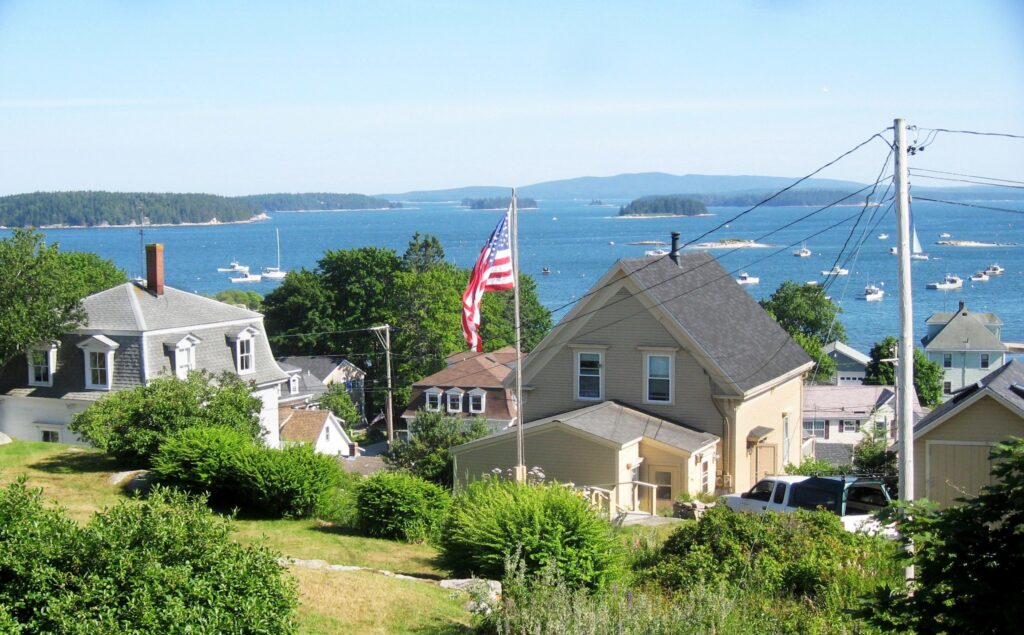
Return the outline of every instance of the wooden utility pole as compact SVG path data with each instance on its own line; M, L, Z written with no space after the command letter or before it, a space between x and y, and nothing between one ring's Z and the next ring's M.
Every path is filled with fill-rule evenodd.
M900 499L907 501L914 500L913 419L912 397L914 365L913 360L914 351L911 276L911 239L913 230L910 211L908 164L908 154L905 119L897 118L894 123L896 203L898 226L899 303L900 307L900 334L897 358L898 385L902 387L897 396L897 414L899 422L899 479Z
M378 339L384 347L386 355L386 403L385 416L387 432L387 440L389 449L393 446L394 438L393 413L393 395L391 361L391 352L390 325L386 324L370 329L377 335Z

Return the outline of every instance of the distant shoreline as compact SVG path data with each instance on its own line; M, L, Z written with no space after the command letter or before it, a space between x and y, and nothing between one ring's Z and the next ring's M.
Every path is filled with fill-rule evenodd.
M1006 247L1017 246L1017 243L992 243L979 241L961 240L940 240L935 243L939 245L957 247Z
M657 218L690 218L715 216L717 214L711 213L704 213L700 214L621 214L605 218L630 219Z
M137 223L125 224L72 225L56 224L38 226L36 229L44 230L67 229L104 229L127 228L137 228L141 229L158 227L209 226L248 224L270 220L270 216L265 213L261 213L244 220L232 221L220 221L215 218L209 221L199 222L166 223L142 224ZM9 230L14 228L0 225L0 230Z
M717 241L701 243L691 246L692 248L703 249L717 249L740 248L768 248L773 245L758 243L752 240L727 240L725 241Z

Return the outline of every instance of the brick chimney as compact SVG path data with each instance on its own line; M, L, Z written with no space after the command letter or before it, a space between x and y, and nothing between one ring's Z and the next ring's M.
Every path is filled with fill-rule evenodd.
M164 244L155 243L146 245L147 283L147 289L156 296L162 296L164 292Z

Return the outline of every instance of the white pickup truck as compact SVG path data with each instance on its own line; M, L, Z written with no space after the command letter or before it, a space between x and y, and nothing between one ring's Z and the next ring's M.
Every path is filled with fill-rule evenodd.
M728 495L724 497L727 506L735 511L755 513L770 511L789 513L802 509L813 510L823 508L840 516L844 527L849 531L860 531L871 534L881 533L889 537L895 537L895 530L891 527L883 527L873 514L887 507L892 502L884 484L879 480L853 476L830 476L820 477L798 476L773 476L760 480L747 492L737 495Z

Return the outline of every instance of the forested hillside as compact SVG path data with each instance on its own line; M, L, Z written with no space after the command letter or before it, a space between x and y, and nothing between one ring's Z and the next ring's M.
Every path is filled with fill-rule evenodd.
M478 210L487 209L500 209L507 208L512 198L508 196L500 197L470 198L462 198L461 205L470 209ZM534 209L538 207L536 200L526 197L517 197L517 207L520 209Z
M124 225L135 223L169 224L206 222L215 218L223 222L247 220L261 210L249 201L207 194L123 193L92 191L71 191L67 192L41 192L0 197L0 225L14 227L55 225L90 226L105 224Z
M669 195L667 196L650 196L639 198L620 208L620 215L683 215L691 216L709 213L704 204L693 197L678 195Z
M244 196L238 198L252 203L266 211L323 210L358 209L377 209L400 208L402 204L390 202L384 199L367 196L362 194L318 193L278 193Z

